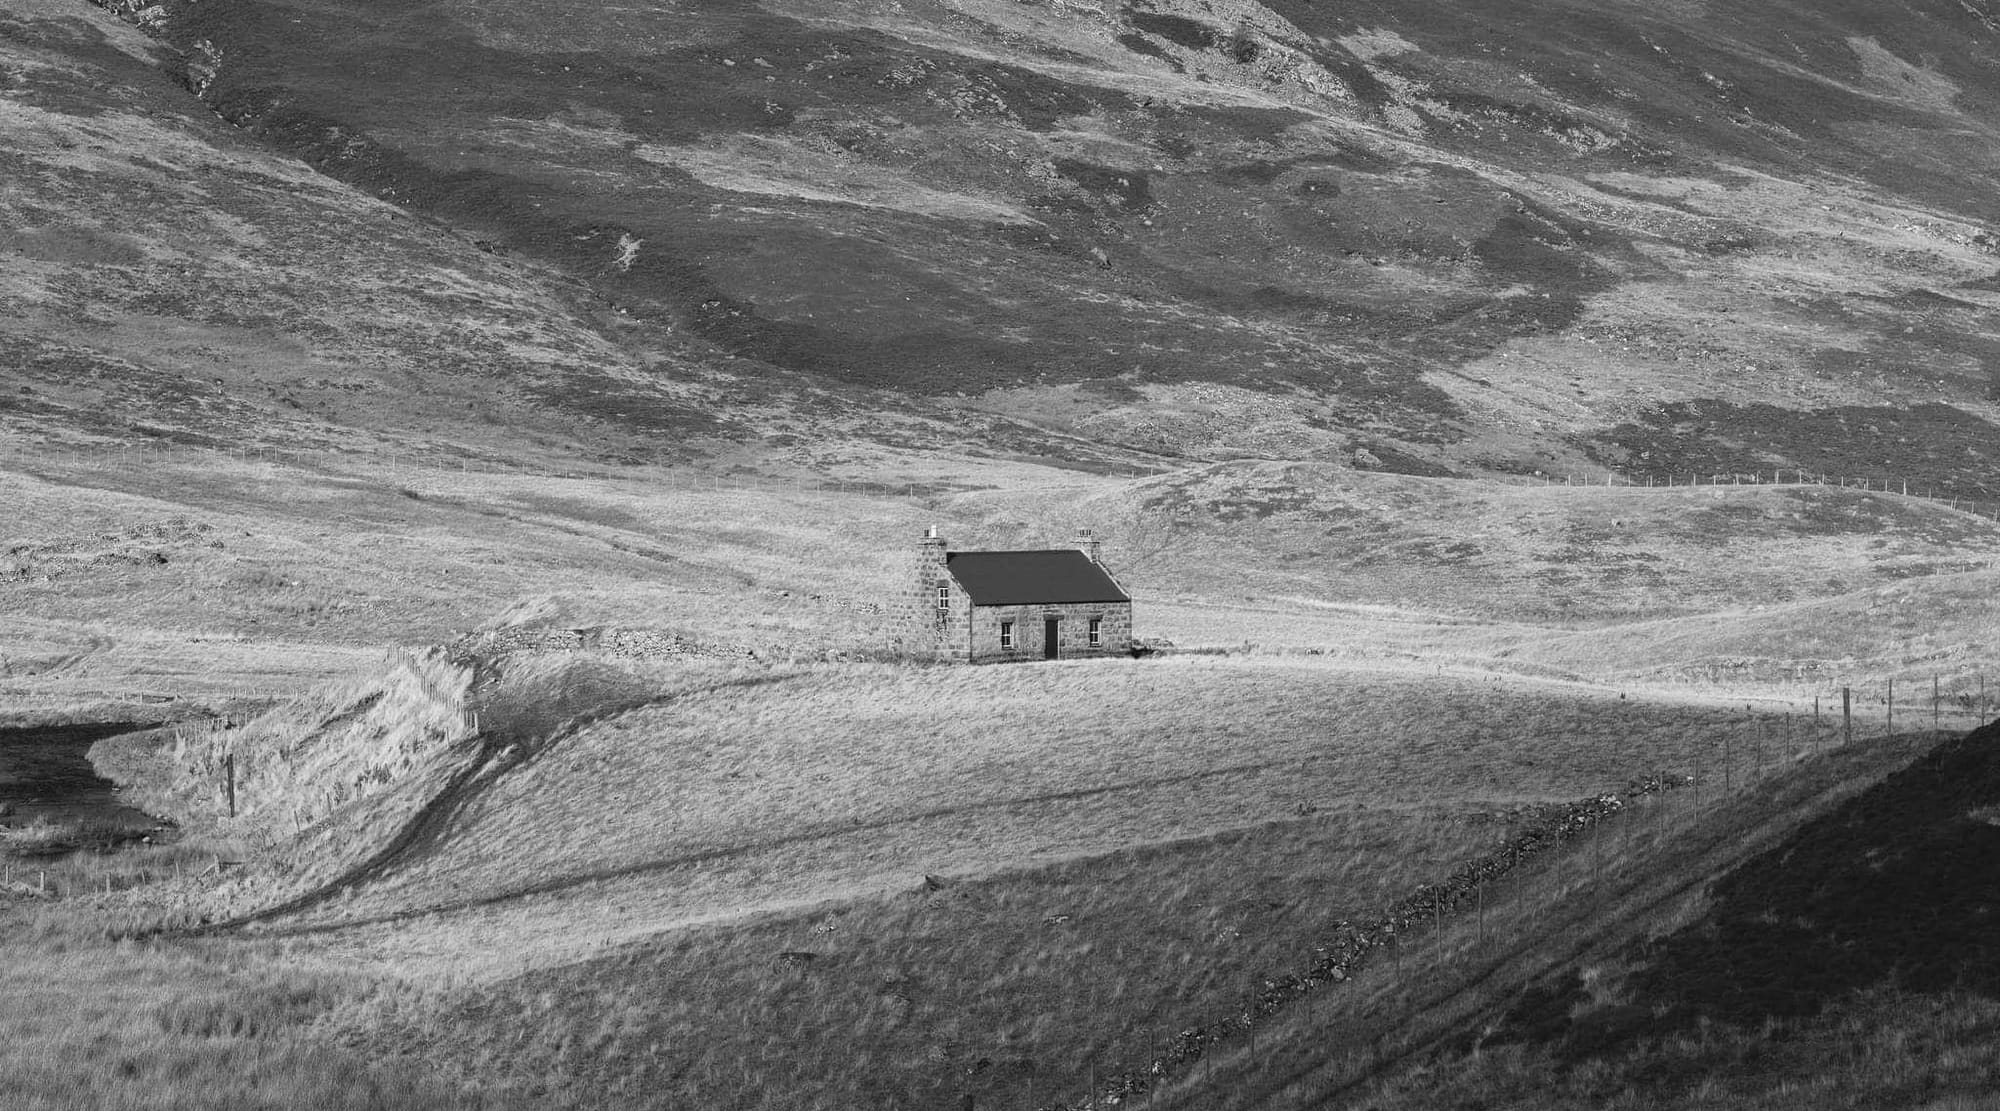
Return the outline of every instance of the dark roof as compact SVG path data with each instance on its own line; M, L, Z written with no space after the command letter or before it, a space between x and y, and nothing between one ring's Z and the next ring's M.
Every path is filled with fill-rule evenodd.
M969 595L973 605L1046 604L1101 602L1126 602L1130 600L1105 571L1079 550L948 552L946 556L947 569Z

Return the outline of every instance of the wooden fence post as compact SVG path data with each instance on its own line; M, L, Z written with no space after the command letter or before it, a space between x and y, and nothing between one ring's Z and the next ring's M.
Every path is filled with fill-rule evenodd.
M228 815L232 818L236 816L236 787L234 769L233 753L227 753L224 757L225 780Z
M1894 682L1892 677L1887 684L1887 708L1886 719L1887 737L1892 740L1895 736L1894 729Z
M1851 688L1842 687L1842 701L1844 745L1852 743Z
M1693 806L1698 820L1703 801L1702 790L1703 782L1699 772L1699 752L1694 743L1690 741L1690 777L1694 791L1694 801ZM1662 818L1663 824L1670 826L1672 815L1670 795L1665 794L1664 776L1662 780L1663 801L1668 804Z

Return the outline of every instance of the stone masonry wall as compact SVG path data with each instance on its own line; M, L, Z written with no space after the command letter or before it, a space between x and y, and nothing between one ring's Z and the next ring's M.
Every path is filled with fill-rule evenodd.
M1130 602L1101 603L1039 604L971 607L971 661L1039 660L1045 658L1044 631L1046 618L1058 618L1058 658L1071 659L1130 655L1132 634L1132 615ZM1088 621L1092 616L1102 618L1100 646L1093 648L1088 645ZM1000 623L1014 621L1014 648L1004 650L1000 645ZM955 658L965 658L961 651Z
M950 657L953 644L961 646L965 643L962 630L957 640L951 640L949 614L942 621L936 602L936 590L940 584L952 588L954 611L964 603L964 594L946 570L944 539L926 538L919 542L912 554L910 573L906 577L901 606L914 654L935 653ZM957 658L964 658L962 649Z

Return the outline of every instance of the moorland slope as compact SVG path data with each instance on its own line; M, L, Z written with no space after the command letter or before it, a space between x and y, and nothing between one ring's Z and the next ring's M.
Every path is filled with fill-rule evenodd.
M1339 1100L1281 1097L1273 1086L1240 1101L1215 1092L1224 1106L1297 1107L1348 1103L1393 1109L1451 1105L1474 1099L1488 1107L1806 1108L1832 1106L1979 1106L1989 1098L1995 1068L1996 968L1983 928L1992 911L1991 861L2000 844L1994 828L1996 726L1940 744L1716 873L1684 911L1632 930L1630 903L1605 913L1578 952L1508 991L1480 992L1471 1016L1420 1052L1340 1089Z
M1230 1021L1351 929L1525 836L1560 803L1643 807L1490 909L1525 1002L1487 1017L1537 1038L1560 1011L1613 1027L1643 976L1570 982L1537 943L1565 933L1587 947L1625 928L1569 897L1605 858L1662 952L1715 956L1674 933L1709 882L1904 763L1924 741L1879 743L1889 679L1945 725L1986 717L1998 626L1994 199L2000 17L1982 0L1776 0L1758 5L1267 1L687 0L641 8L461 0L17 0L0 29L0 716L168 723L98 755L187 839L52 865L51 888L6 884L5 975L16 985L84 969L61 1031L46 1029L47 986L4 994L0 1071L33 1081L32 1105L188 1103L190 1084L249 1108L315 1088L316 1050L340 1042L338 1102L367 1107L446 1083L535 1107L657 1099L751 1108L1070 1102ZM1095 527L1151 638L1188 656L963 673L906 661L896 608L910 541L932 522L968 548L1059 543ZM1305 1078L1334 1077L1408 1001L1380 977L1284 1013ZM1255 1036L1148 1078L1194 1107L1266 1065ZM1375 1070L1383 1101L1455 1094L1432 1076ZM1831 752L1840 687L1858 689L1864 743ZM1887 1048L1911 1028L1895 1009L1853 1015ZM1522 1098L1576 1081L1519 1060ZM1898 835L1952 849L1981 835L1957 826ZM1741 899L1730 926L1772 927L1773 906ZM1476 927L1434 917L1438 954Z
M1993 203L1996 16L1979 3L1920 0L1674 6L1546 0L1480 12L1423 0L1326 7L1297 2L1075 4L978 0L703 3L583 11L529 0L453 3L168 0L117 4L168 44L181 82L242 131L403 211L461 231L494 255L453 261L467 281L379 291L418 331L440 313L500 316L512 273L550 274L570 299L542 341L501 319L458 326L449 352L416 363L543 364L534 393L557 411L588 413L608 435L681 436L725 417L685 398L690 364L776 388L798 375L953 403L989 448L1034 442L1015 425L984 429L973 413L1007 413L1068 436L1066 451L1362 460L1420 474L1594 467L1637 473L1754 471L1774 465L1920 482L1969 497L1994 493ZM127 281L126 309L173 318L241 292L181 279L178 301ZM607 343L631 374L584 368ZM808 426L852 410L804 404ZM67 279L110 300L91 268Z

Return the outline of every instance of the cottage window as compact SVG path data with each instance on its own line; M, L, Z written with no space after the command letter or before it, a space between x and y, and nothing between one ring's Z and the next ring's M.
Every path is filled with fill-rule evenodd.
M1001 621L999 629L1000 645L1001 649L1010 649L1014 648L1014 621Z
M940 583L937 587L936 608L941 611L948 610L950 606L950 589L948 584Z
M1102 617L1091 617L1088 622L1088 643L1090 647L1100 647L1102 643Z

